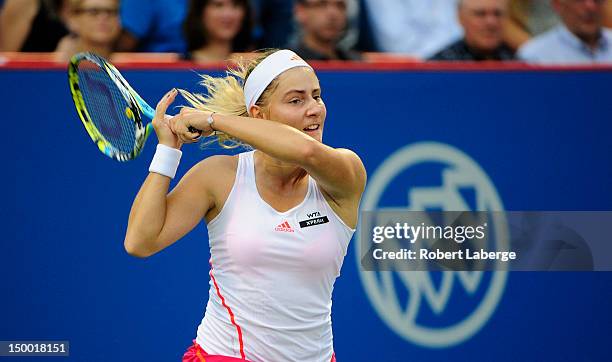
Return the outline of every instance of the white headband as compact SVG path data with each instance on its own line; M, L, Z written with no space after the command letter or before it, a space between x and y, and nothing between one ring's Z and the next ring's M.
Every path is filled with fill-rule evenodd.
M257 101L261 95L268 86L277 76L286 71L295 67L312 67L291 50L280 50L266 57L262 62L257 65L247 78L245 83L244 90L245 103L248 111Z

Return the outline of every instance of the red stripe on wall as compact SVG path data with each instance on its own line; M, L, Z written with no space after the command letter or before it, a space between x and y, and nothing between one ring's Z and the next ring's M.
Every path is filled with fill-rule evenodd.
M534 65L516 61L510 62L437 62L415 61L399 61L378 61L366 62L344 61L312 61L308 62L318 71L339 71L358 72L363 71L370 72L375 71L395 72L399 71L448 72L521 72L527 71L544 72L607 72L612 71L612 66L608 64L545 65ZM197 63L185 61L132 61L124 59L112 62L121 70L184 70L207 71L222 71L227 68L228 62ZM34 70L38 71L59 70L66 71L67 63L57 62L48 57L4 57L0 53L0 70Z

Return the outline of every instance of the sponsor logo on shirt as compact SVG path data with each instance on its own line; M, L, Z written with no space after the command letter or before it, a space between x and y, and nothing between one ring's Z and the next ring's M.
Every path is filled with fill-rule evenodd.
M316 212L306 214L307 219L302 221L299 221L300 228L304 228L308 227L322 224L327 223L329 222L328 217L324 215L322 216L320 212L316 211Z
M287 221L284 221L284 222L278 225L275 229L275 231L284 232L294 232L294 230Z

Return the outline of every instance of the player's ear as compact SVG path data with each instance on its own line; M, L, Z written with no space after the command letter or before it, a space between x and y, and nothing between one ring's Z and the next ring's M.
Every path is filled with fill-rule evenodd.
M253 105L250 109L250 113L251 117L260 119L264 119L264 113L263 108L257 105Z

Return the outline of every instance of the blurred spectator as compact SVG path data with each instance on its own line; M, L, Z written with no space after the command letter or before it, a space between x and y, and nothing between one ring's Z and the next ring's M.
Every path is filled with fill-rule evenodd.
M118 46L118 51L167 52L182 53L186 52L186 44L183 37L182 26L187 12L188 0L123 0L121 8L121 22L123 29Z
M404 54L421 58L427 58L461 37L462 33L457 17L457 0L367 0L366 2L373 34L380 51Z
M285 48L297 44L300 35L294 20L294 5L297 0L252 0L255 22L255 28L253 32L254 40L257 48ZM347 14L347 25L343 34L342 39L338 41L339 47L346 49L358 46L361 50L370 51L375 51L368 20L362 4L363 0L346 0Z
M80 52L92 52L104 57L109 58L114 49L121 30L119 19L119 0L69 0L70 6L70 13L68 21L72 30L72 34L61 41L56 50L57 59L61 61L68 61L73 54Z
M184 58L197 61L219 61L228 59L229 55L234 52L244 52L250 49L252 23L251 10L247 0L191 0L189 9L184 26L185 36L187 40L188 52Z
M553 0L552 4L562 20L562 24L545 33L534 38L519 49L519 57L524 60L537 63L575 64L580 63L612 63L612 30L603 28L604 7L606 0Z
M365 3L367 0L352 0L349 3L349 24L346 39L353 42L346 44L351 44L354 48L356 50L364 52L377 52L378 48L372 31L372 22ZM351 16L351 2L355 4L355 14ZM344 45L344 40L340 43ZM350 36L354 34L353 38Z
M560 20L551 5L549 0L510 0L508 8L509 13L504 24L504 37L507 44L515 50L533 37L547 31L558 24Z
M257 48L286 48L289 43L289 39L294 30L293 23L293 0L253 0L254 17L257 25L253 35L257 41Z
M294 9L294 15L299 27L299 38L296 46L293 47L294 51L303 58L309 60L361 60L361 55L355 52L341 48L338 43L342 38L347 26L347 0L297 0Z
M31 52L53 52L61 38L69 33L65 25L68 11L67 1L61 0L5 0L3 6L0 10L0 51L12 52L16 51Z
M467 61L498 60L510 60L514 59L514 52L504 43L503 36L503 24L504 20L507 15L507 0L460 0L459 5L458 14L460 23L464 30L464 38L458 41L434 55L430 60Z

